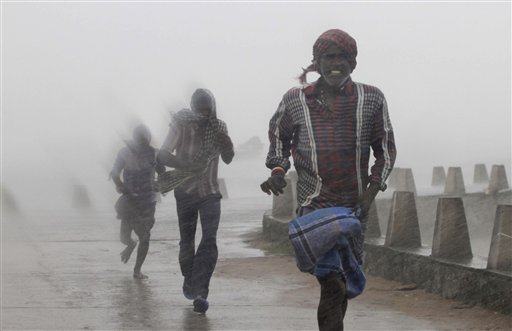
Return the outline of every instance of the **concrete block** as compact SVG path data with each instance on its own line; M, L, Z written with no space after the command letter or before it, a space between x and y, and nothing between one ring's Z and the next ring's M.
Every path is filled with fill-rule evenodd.
M377 210L375 202L373 202L368 213L367 220L367 227L365 235L366 238L380 238L381 236L381 232Z
M491 169L491 173L487 192L490 193L495 193L498 191L509 188L505 167L504 165L493 165Z
M397 191L402 191L413 192L415 196L416 194L416 189L415 182L413 174L412 169L408 168L400 168L397 175L397 181L395 189Z
M2 210L8 213L17 214L20 212L19 207L17 200L13 194L12 195L11 191L4 187L1 187L1 196Z
M474 168L474 172L473 183L476 184L485 184L489 182L489 178L487 170L485 164L476 164Z
M279 218L286 218L290 219L295 217L295 213L294 206L296 205L293 192L292 186L292 182L289 176L284 176L287 183L286 187L284 189L284 193L277 196L273 195L272 216Z
M437 166L433 168L433 170L431 186L444 186L446 182L446 176L445 172L444 167L440 166Z
M227 200L229 197L227 189L226 182L224 178L218 178L219 189L223 199Z
M388 187L393 189L396 188L397 184L397 176L400 170L400 168L398 167L394 167L391 172L388 178Z
M441 258L453 261L463 261L472 258L472 252L467 222L464 209L462 198L456 197L441 197L438 201L432 248L432 257Z
M395 191L393 195L385 242L385 246L400 248L416 248L421 246L421 238L417 212L415 198L413 192L399 191Z
M512 204L501 204L497 206L496 211L494 222L492 237L493 239L498 233L502 233L509 236L512 236Z
M91 202L88 191L85 185L77 184L75 184L73 188L72 199L72 207L75 208L90 208L91 206Z
M461 167L449 167L448 170L445 187L444 192L446 194L458 195L465 194L465 188L462 171Z
M508 272L512 272L512 236L503 233L499 233L492 238L488 259L487 268L502 271Z

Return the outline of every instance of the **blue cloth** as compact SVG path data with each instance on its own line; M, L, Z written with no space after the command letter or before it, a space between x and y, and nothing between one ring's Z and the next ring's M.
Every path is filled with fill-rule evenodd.
M366 280L357 257L362 256L362 250L363 230L360 222L353 209L341 207L319 209L293 220L289 224L289 237L294 249L298 268L302 271L310 273L319 278L324 278L333 273L339 273L344 276L347 288L347 297L351 299L362 293L365 286Z

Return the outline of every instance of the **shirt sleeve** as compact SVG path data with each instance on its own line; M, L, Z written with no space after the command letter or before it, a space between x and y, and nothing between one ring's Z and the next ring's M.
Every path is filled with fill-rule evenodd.
M174 123L171 123L169 127L168 135L167 136L160 149L160 150L165 151L172 154L175 151L179 141L180 129L180 127Z
M291 153L291 149L293 133L293 124L291 116L286 110L286 105L284 100L282 100L277 110L272 117L269 123L269 129L268 133L270 145L266 160L266 166L270 169L277 167L281 167L287 172L291 165L289 160Z
M121 149L118 153L116 158L112 169L110 174L112 178L113 177L119 177L126 164L124 154L124 149Z
M233 143L230 137L229 136L227 126L226 124L222 122L221 129L221 134L222 134L224 138L222 140L221 147L221 157L223 161L227 164L231 163L232 160L234 156L234 148Z
M385 183L392 169L396 159L396 149L394 136L388 112L387 105L385 98L383 97L379 110L375 113L374 122L372 130L372 134L371 147L375 158L375 162L371 169L370 182L378 183L381 190L385 190L387 188Z

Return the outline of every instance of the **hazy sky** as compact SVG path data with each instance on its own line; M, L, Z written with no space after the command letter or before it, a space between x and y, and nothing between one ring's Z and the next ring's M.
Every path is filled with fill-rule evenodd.
M359 54L353 80L377 86L383 91L387 99L398 148L397 165L430 172L433 165L456 166L478 163L505 164L510 178L511 138L511 3L492 3L189 3L67 2L21 3L4 1L1 9L2 45L2 180L9 186L32 176L50 178L91 176L105 179L116 150L137 120L145 122L153 132L155 146L159 146L166 135L169 118L168 111L187 106L192 91L197 87L207 87L216 95L219 116L226 121L236 146L256 135L266 142L268 123L282 96L290 88L299 84L296 78L311 61L313 43L320 34L330 28L341 28L356 38ZM265 167L263 158L258 166Z

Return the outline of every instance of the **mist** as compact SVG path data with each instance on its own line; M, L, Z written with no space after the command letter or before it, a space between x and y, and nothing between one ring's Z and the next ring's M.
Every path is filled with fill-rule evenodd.
M20 206L52 208L56 204L70 205L73 184L87 184L95 203L111 204L115 193L107 178L117 151L130 136L132 128L140 122L146 123L153 133L152 145L159 148L166 135L171 112L188 106L191 94L198 86L210 89L216 95L218 116L226 122L235 147L256 136L267 145L268 122L284 93L299 82L296 78L312 59L312 46L318 36L327 29L340 28L353 36L358 44L357 66L352 75L353 80L379 87L386 96L398 150L396 166L413 168L418 186L428 185L433 166L462 166L466 181L471 181L474 163L504 164L511 179L511 3L168 3L34 2L30 3L2 3L2 104L2 185L21 198ZM248 160L234 159L231 172L226 165L220 169L221 175L236 181L248 180L258 190L257 182L268 177L264 152ZM310 74L309 82L317 78Z

